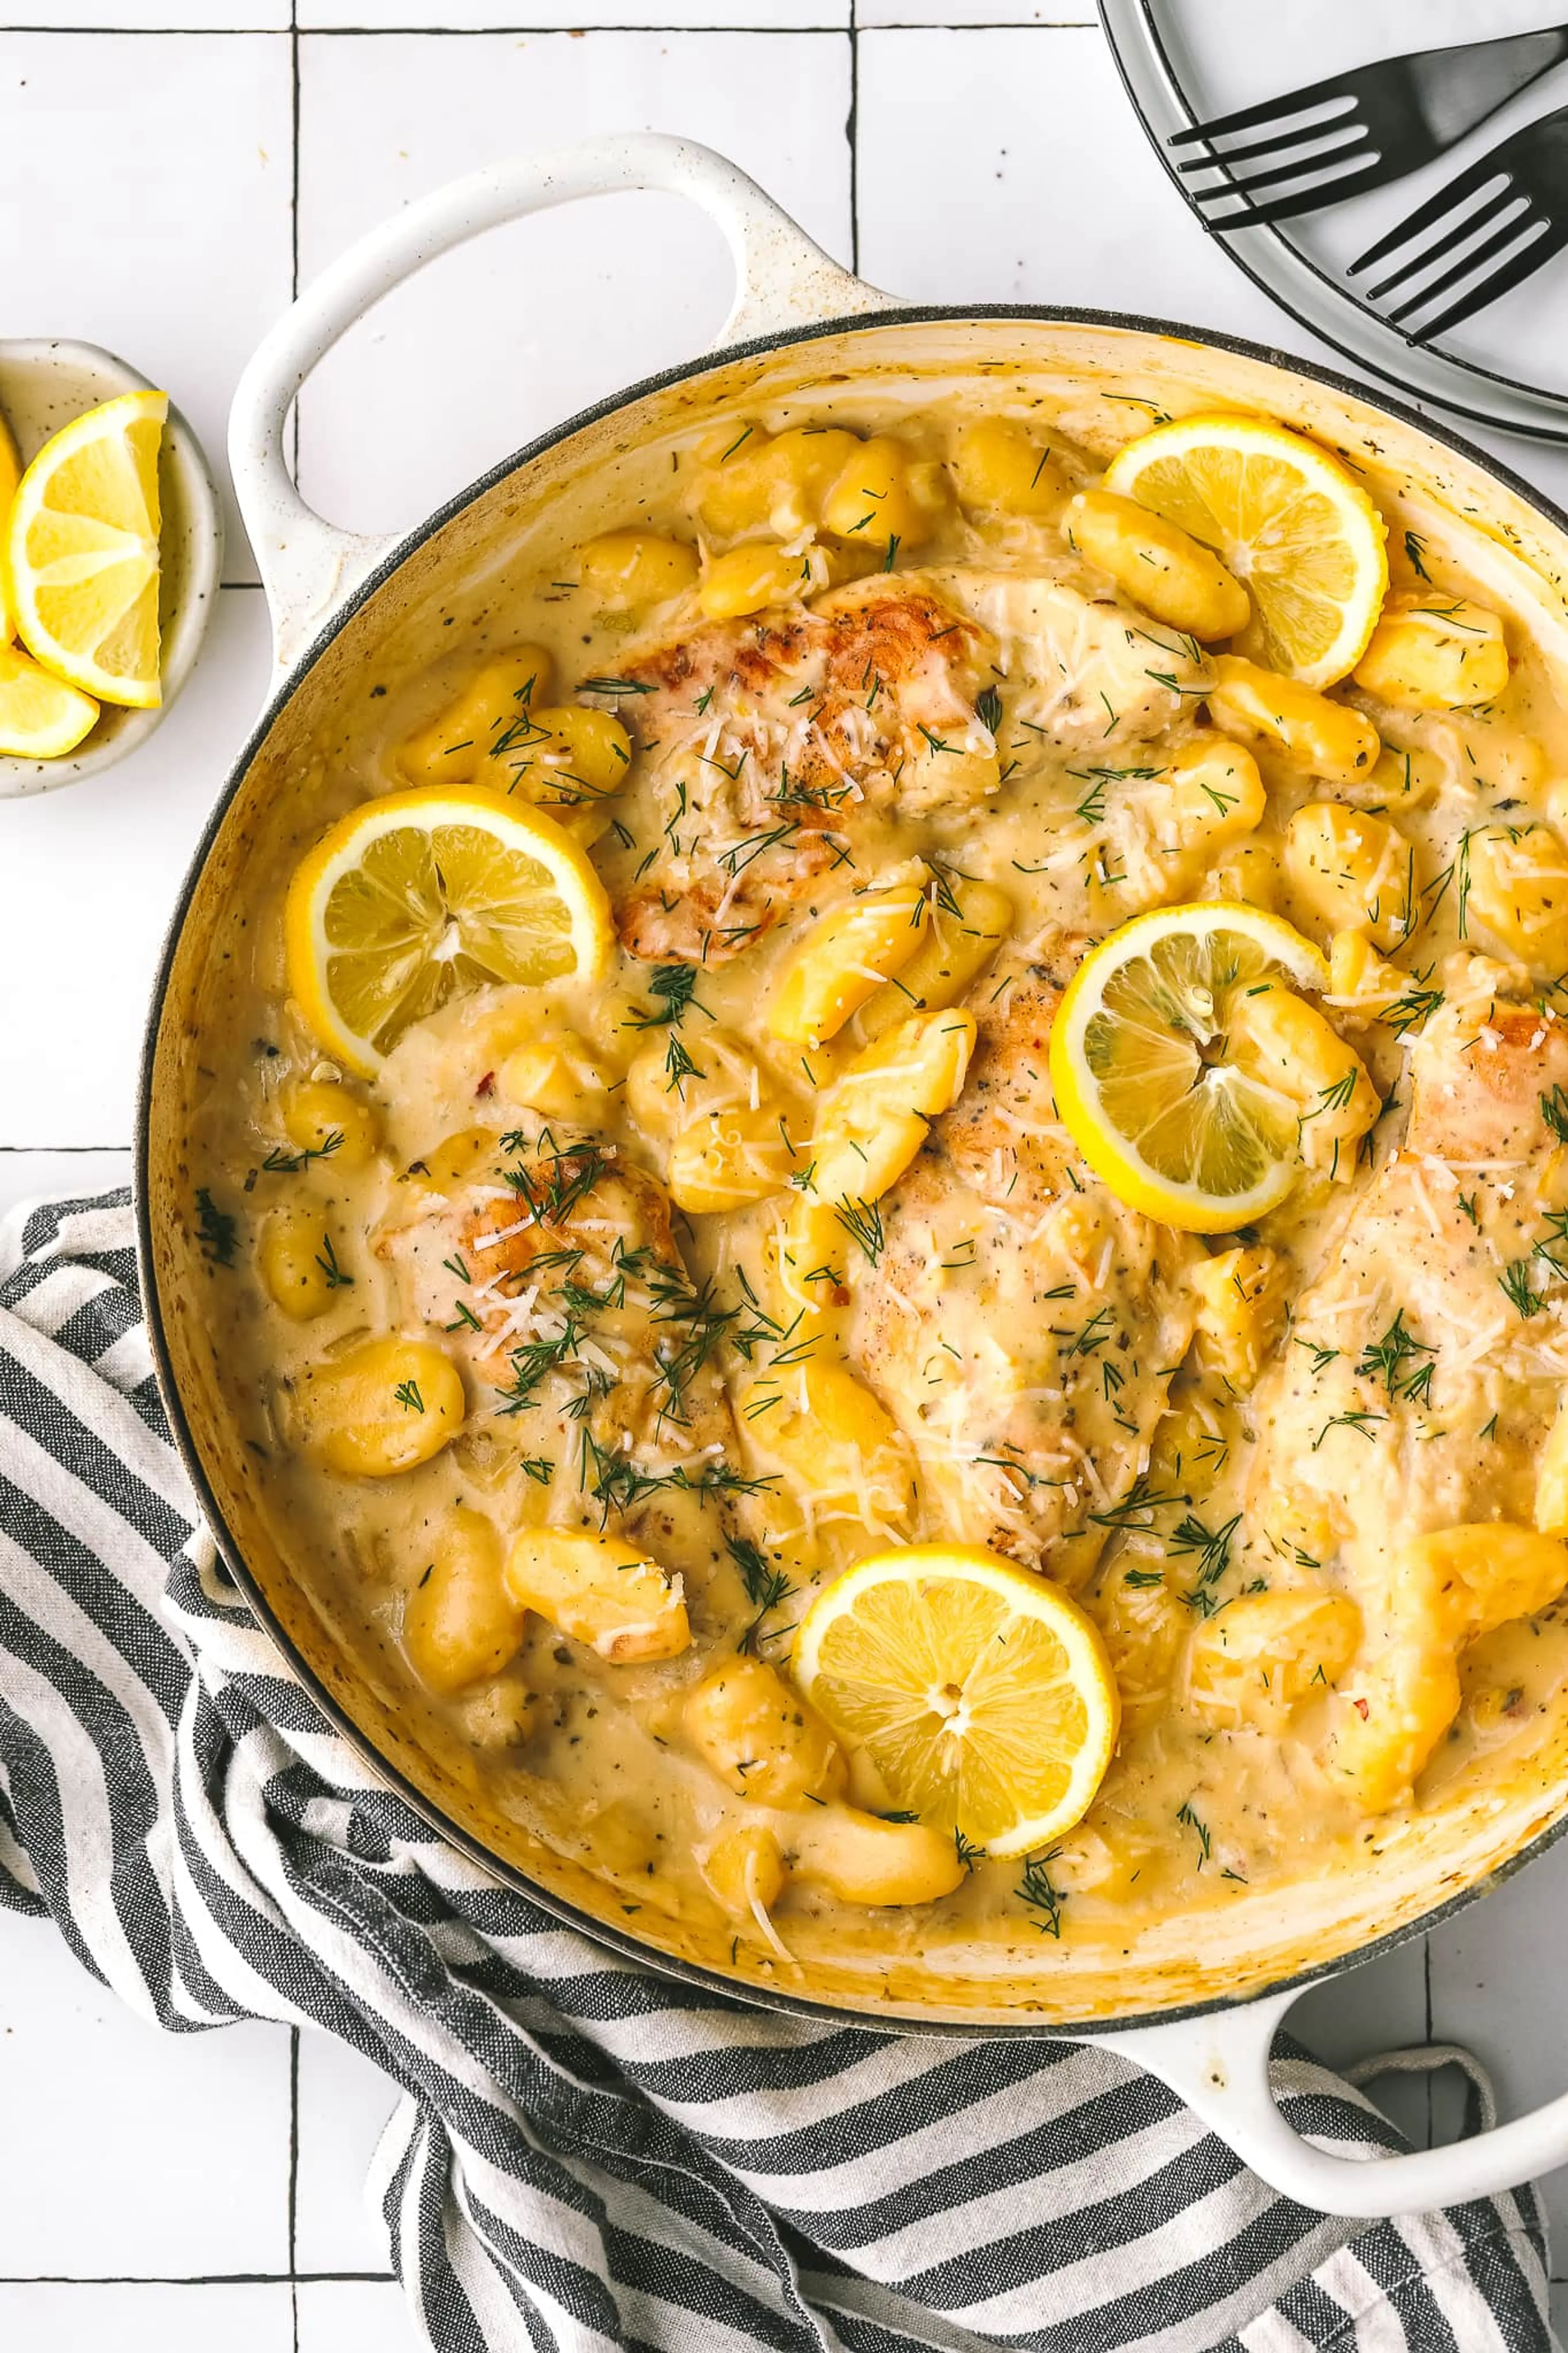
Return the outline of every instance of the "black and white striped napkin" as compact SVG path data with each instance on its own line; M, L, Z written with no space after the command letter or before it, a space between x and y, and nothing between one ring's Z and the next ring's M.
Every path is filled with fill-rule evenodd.
M21 1211L0 1233L0 1904L54 1917L74 1954L144 2017L182 2032L255 2015L336 2033L375 2060L405 2094L374 2159L370 2188L420 2333L437 2353L907 2353L921 2348L1225 2353L1550 2353L1543 2226L1532 2191L1370 2228L1302 2211L1270 2192L1158 2082L1093 2045L1035 2039L960 2042L785 2020L634 1968L483 1876L374 1780L286 1673L217 1560L168 1440L140 1315L127 1195ZM1341 2082L1298 2053L1277 2063L1277 2086L1297 2127L1348 2150L1397 2146L1390 2127Z

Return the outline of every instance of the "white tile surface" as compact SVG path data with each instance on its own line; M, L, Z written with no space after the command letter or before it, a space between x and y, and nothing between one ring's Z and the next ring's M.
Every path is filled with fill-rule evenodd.
M78 786L5 806L0 819L0 1006L47 1008L37 1020L0 1022L0 1145L110 1145L129 1142L141 1036L157 956L178 886L205 820L261 702L268 674L269 641L263 599L258 591L237 588L221 592L204 657L184 693L143 747L119 765Z
M0 2284L0 2343L18 2353L296 2353L289 2286L284 2283L69 2285L52 2284ZM403 2353L388 2332L387 2353Z
M1187 211L1142 136L1129 137L1129 106L1099 29L891 30L860 36L858 117L861 271L874 283L913 299L1054 303L1121 310L1204 323L1329 357L1232 267Z
M694 353L716 334L728 308L731 272L718 231L683 199L641 195L602 198L504 227L427 269L347 337L307 386L300 402L300 483L330 519L369 532L407 526L489 464L590 400ZM306 280L366 228L414 196L487 161L611 129L657 129L723 142L833 252L849 251L849 43L840 35L628 34L359 38L314 36L300 41L300 269Z
M171 2035L142 2021L76 1962L50 1922L0 1916L0 2280L53 2278L150 2279L285 2272L288 2268L289 2033L283 2027L252 2021L205 2034ZM45 2345L47 2337L7 2335L0 2304L0 2346Z
M240 366L290 295L291 73L287 35L7 34L0 44L0 219L30 223L30 233L5 240L5 332L75 337L106 345L170 392L191 422L221 480L228 403ZM254 578L243 534L229 499L227 579Z
M303 2282L298 2287L298 2335L294 2353L415 2353L416 2339L403 2289L397 2282Z
M398 2098L398 2087L363 2056L331 2037L307 2031L300 2036L298 2067L299 2087L296 2265L301 2273L386 2272L390 2266L384 2225L366 2209L364 2184L370 2158Z
M138 2022L76 1966L48 1926L0 1916L0 2348L59 2353L400 2353L415 2340L395 2284L306 2276L294 2314L287 2284L159 2285L159 2276L289 2271L289 2042L270 2027L173 2039ZM0 215L28 226L6 257L6 331L72 332L105 342L171 385L218 465L237 370L289 296L295 228L289 0L26 0L31 31L0 33ZM729 150L837 254L851 251L848 0L300 0L300 269L308 279L367 227L418 192L489 158L597 131L673 128ZM1138 307L1314 350L1202 237L1131 121L1086 0L856 0L860 262L867 277L910 296ZM303 399L303 481L326 512L365 529L397 526L583 400L695 350L725 311L729 274L717 234L670 198L611 201L506 231L430 271L344 343ZM257 593L226 592L194 687L138 760L86 786L0 812L0 1205L47 1189L99 1189L127 1173L126 1142L147 979L186 857L267 683L267 622ZM1568 2084L1568 2001L1551 1973L1568 1908L1568 1852L1560 1853L1430 1939L1433 2031L1469 2041L1497 2071L1506 2113ZM364 2167L396 2094L363 2060L307 2034L299 2048L294 2264L302 2274L380 2272L386 2251L362 2199ZM1216 70L1282 80L1403 39L1413 0L1275 11L1260 45L1256 0L1206 0ZM1426 2026L1428 1947L1420 1941L1306 1998L1292 2030L1331 2064L1422 2038ZM1496 438L1505 459L1563 497L1568 457ZM1474 0L1425 0L1430 38L1473 29ZM1428 2116L1421 2087L1378 2094L1417 2138ZM1532 0L1492 0L1497 23L1536 19ZM662 30L551 32L605 16ZM237 527L227 576L252 576ZM1547 2194L1568 2221L1563 2179Z

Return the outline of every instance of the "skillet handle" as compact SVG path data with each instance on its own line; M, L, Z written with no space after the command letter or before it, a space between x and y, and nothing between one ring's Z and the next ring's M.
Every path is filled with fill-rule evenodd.
M726 238L737 269L736 297L719 347L830 319L898 306L838 266L759 187L727 159L693 142L650 134L595 140L540 156L511 158L446 185L369 232L318 278L263 340L240 378L230 414L228 449L236 491L272 614L277 661L285 669L396 543L343 531L318 517L298 493L284 461L283 438L287 415L303 381L363 312L431 259L502 221L584 197L623 190L656 189L688 196L710 214Z
M1449 2207L1513 2188L1568 2160L1568 2095L1560 2096L1520 2117L1443 2147L1394 2156L1341 2156L1310 2144L1287 2121L1269 2087L1268 2064L1271 2044L1299 1994L1289 1991L1264 1997L1212 2016L1114 2032L1096 2040L1164 2081L1270 2187L1308 2208L1354 2218L1377 2219Z

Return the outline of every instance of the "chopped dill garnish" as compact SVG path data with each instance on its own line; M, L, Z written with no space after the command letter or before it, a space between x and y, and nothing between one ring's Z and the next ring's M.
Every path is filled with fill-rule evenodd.
M1401 1308L1381 1339L1365 1346L1355 1368L1359 1377L1382 1381L1392 1402L1405 1396L1426 1403L1434 1367L1431 1362L1413 1369L1413 1360L1418 1357L1433 1358L1435 1352L1429 1345L1417 1340L1405 1324Z
M631 1015L628 1026L639 1029L680 1024L689 1008L705 1011L693 995L700 975L698 966L685 965L657 966L647 983L647 994L658 1001L658 1010Z
M1188 1799L1178 1809L1175 1817L1177 1822L1192 1830L1197 1837L1201 1850L1199 1867L1211 1859L1212 1850L1211 1833Z
M579 692L609 696L650 694L657 691L654 684L612 677L596 677L584 680L578 689Z
M967 1839L962 1829L955 1826L953 1835L956 1858L966 1870L971 1870L985 1860L987 1852L984 1847Z
M520 1466L530 1482L542 1485L549 1485L552 1478L554 1466L552 1459L544 1456L524 1457L521 1458Z
M976 714L983 725L994 736L1000 728L1003 713L1002 702L999 691L994 684L987 684L978 694L975 703Z
M197 1189L195 1197L198 1214L196 1237L203 1254L209 1263L224 1267L234 1265L237 1236L237 1219L216 1205L210 1191L204 1187Z
M411 1378L398 1385L393 1392L395 1400L406 1409L422 1413L426 1409L416 1380Z
M1561 1085L1554 1085L1550 1094L1542 1093L1539 1098L1541 1115L1549 1131L1561 1143L1568 1144L1568 1092Z
M1364 1409L1353 1411L1332 1417L1327 1421L1312 1443L1311 1451L1317 1452L1333 1428L1343 1427L1352 1430L1371 1442L1374 1442L1369 1424L1383 1421L1388 1418L1383 1414Z
M1498 1277L1499 1284L1521 1317L1526 1319L1532 1317L1544 1304L1544 1294L1536 1291L1531 1282L1529 1260L1521 1260L1510 1262Z
M1426 540L1413 529L1406 529L1404 534L1404 544L1405 555L1419 578L1425 582L1431 578L1425 566Z

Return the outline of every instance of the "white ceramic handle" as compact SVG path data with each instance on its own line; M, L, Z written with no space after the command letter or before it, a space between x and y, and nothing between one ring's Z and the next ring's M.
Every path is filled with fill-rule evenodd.
M279 666L289 666L339 605L396 543L339 530L315 514L295 490L282 453L285 419L302 382L362 313L432 259L504 220L583 197L618 191L657 189L688 196L708 212L723 232L737 268L736 300L719 340L724 346L826 319L894 307L897 303L837 266L749 178L723 157L692 142L651 134L596 140L536 157L517 157L482 169L416 202L365 236L317 279L265 338L241 376L229 418L229 459L237 498L270 607Z
M1106 2046L1165 2081L1268 2185L1309 2208L1354 2218L1380 2218L1449 2207L1510 2189L1568 2161L1568 2095L1561 2096L1516 2119L1439 2148L1394 2156L1343 2157L1313 2146L1292 2129L1273 2096L1268 2070L1275 2036L1299 1995L1286 1991L1195 2020L1136 2029L1099 2038Z

